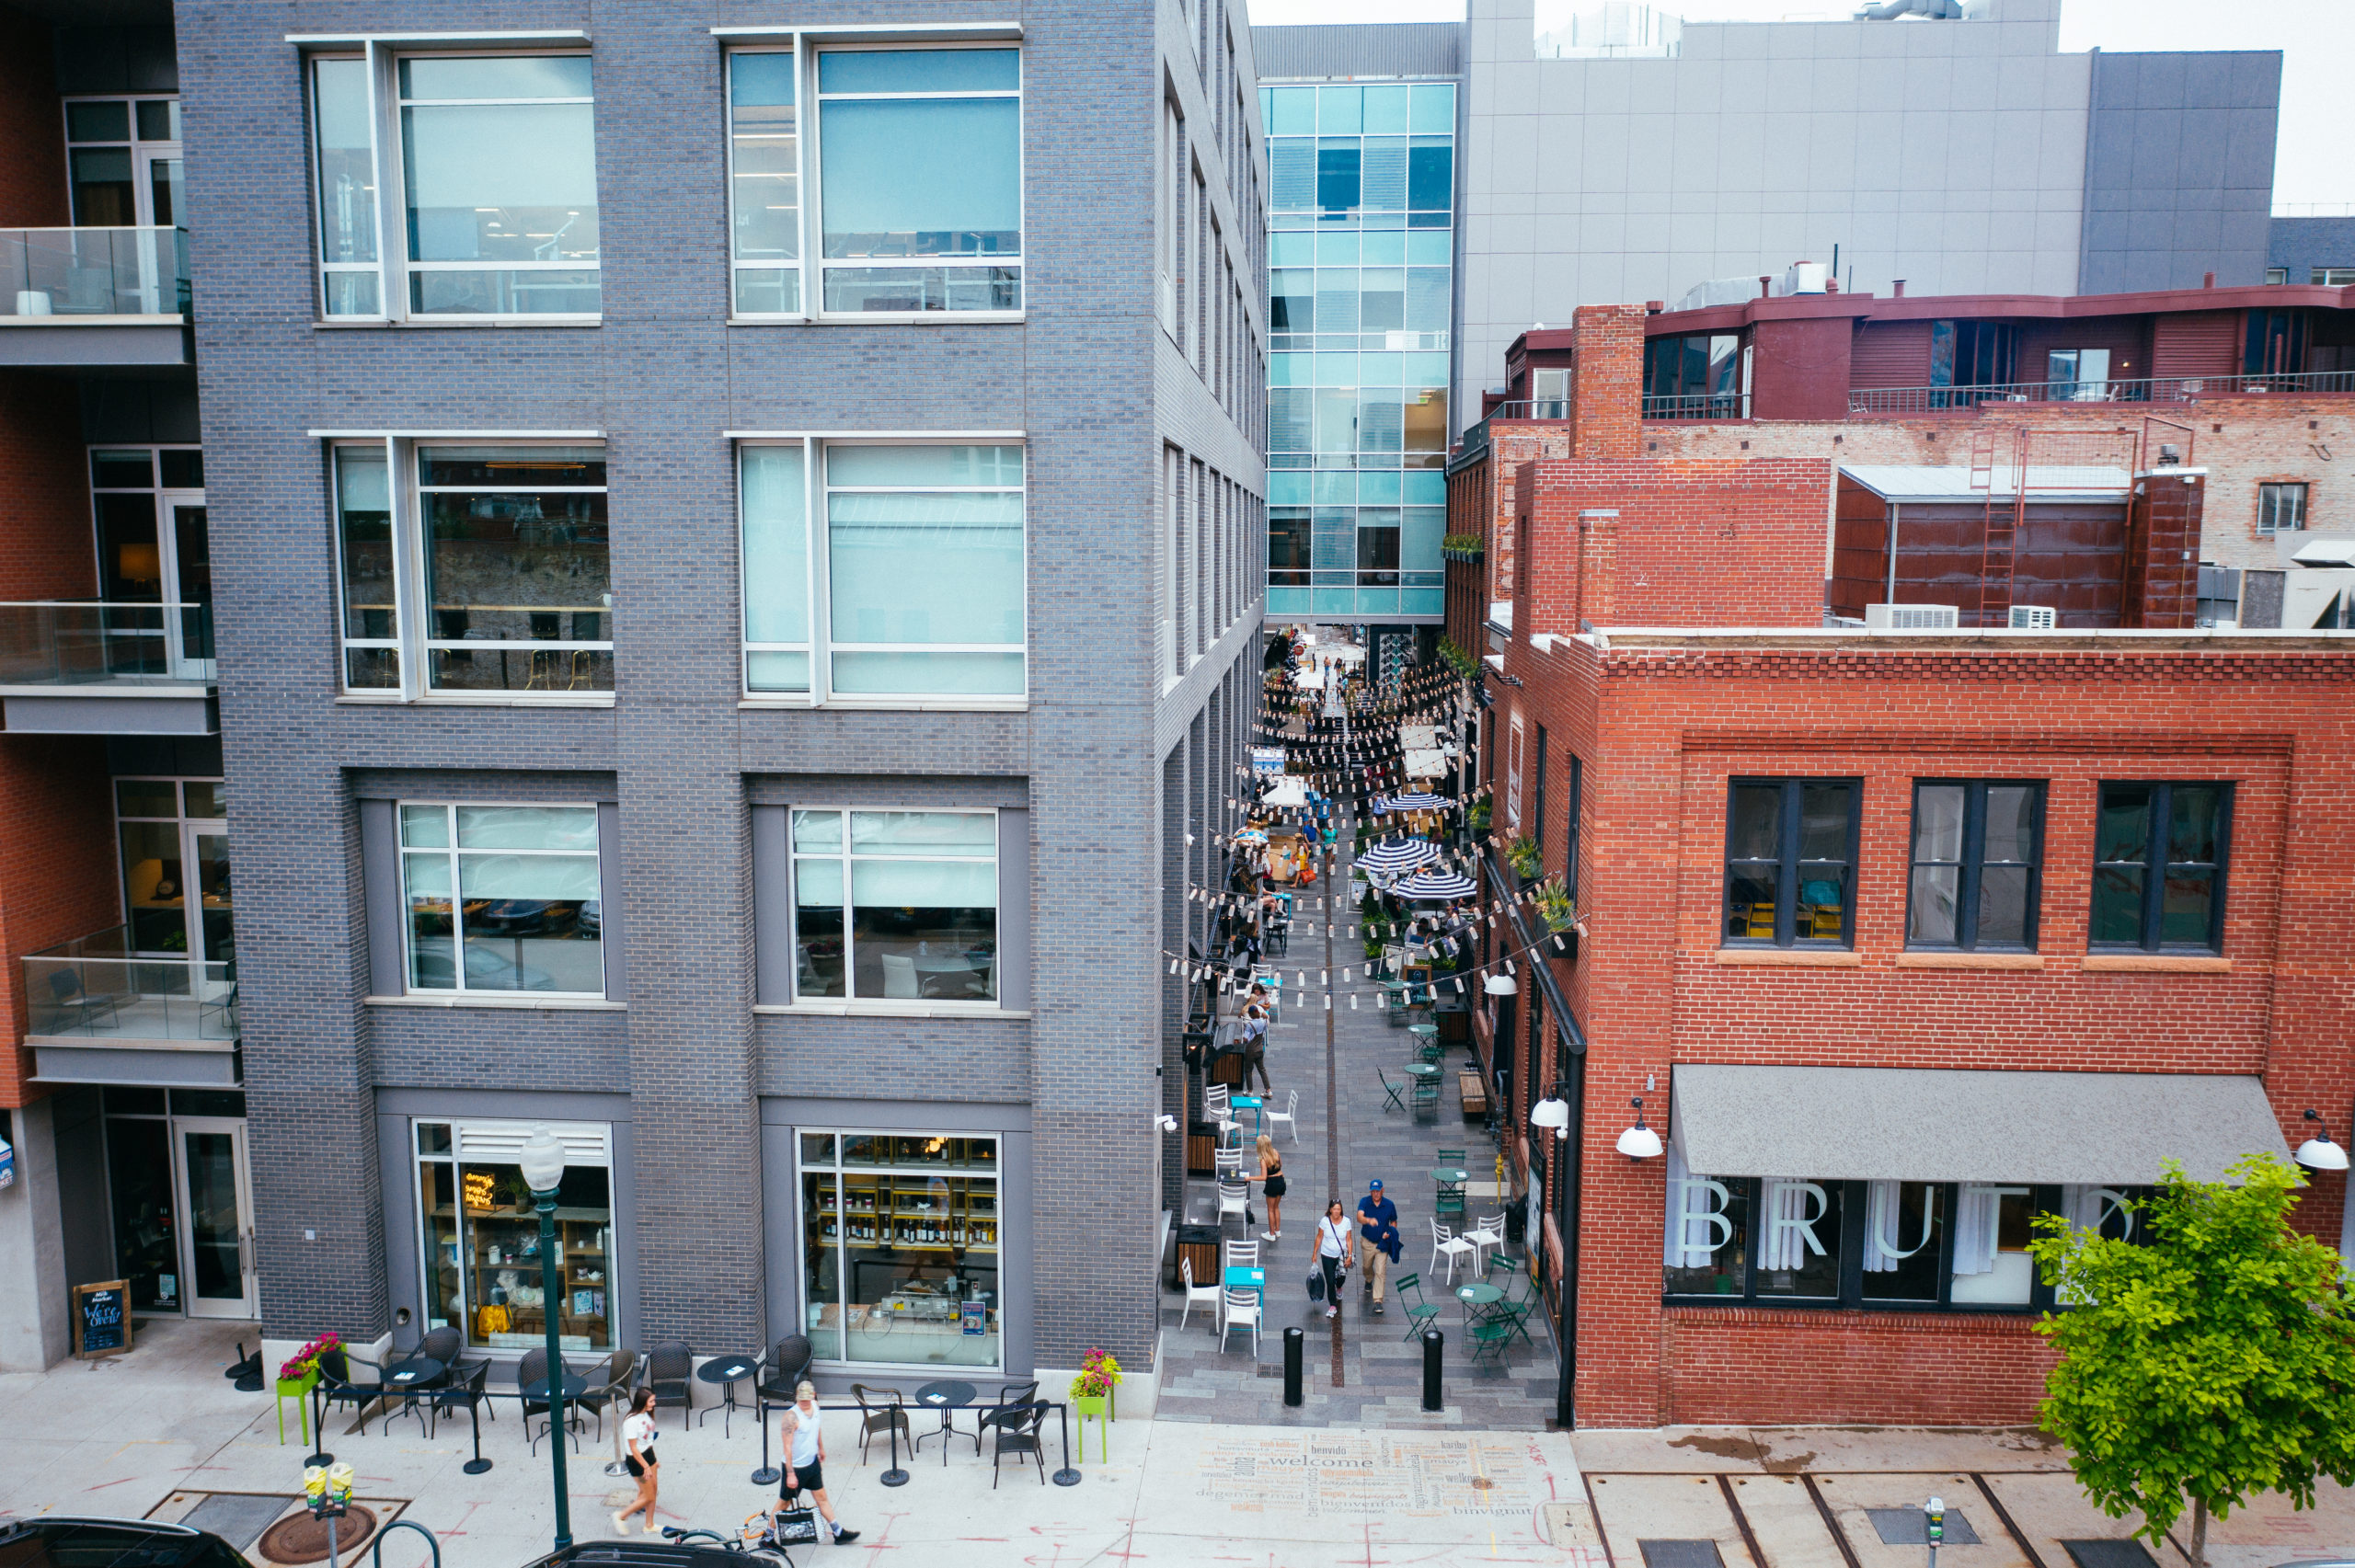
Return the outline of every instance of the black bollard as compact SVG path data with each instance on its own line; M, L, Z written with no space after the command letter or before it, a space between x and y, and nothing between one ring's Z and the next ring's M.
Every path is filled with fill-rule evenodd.
M1289 1407L1299 1407L1304 1403L1303 1379L1304 1335L1301 1327L1287 1327L1284 1332L1284 1404Z
M1436 1328L1425 1330L1422 1335L1423 1356L1423 1380L1421 1408L1426 1412L1437 1413L1442 1410L1442 1362L1443 1336Z

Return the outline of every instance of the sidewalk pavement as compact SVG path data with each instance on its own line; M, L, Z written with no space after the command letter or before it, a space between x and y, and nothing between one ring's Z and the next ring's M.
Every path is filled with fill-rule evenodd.
M953 1554L960 1568L1211 1563L1276 1568L1469 1568L1472 1563L1549 1563L1579 1568L1916 1568L1924 1548L1902 1543L1909 1510L1935 1493L1949 1505L1948 1568L2102 1568L2142 1562L2065 1543L2123 1541L2132 1522L2106 1519L2083 1498L2059 1451L2035 1433L1852 1428L1676 1428L1638 1432L1320 1430L1160 1420L1116 1422L1107 1459L1091 1434L1081 1485L1059 1488L1009 1461L993 1491L988 1456L926 1437L902 1488L883 1487L884 1448L860 1460L852 1413L828 1416L829 1484L840 1516L864 1534L856 1547L797 1549L795 1562L812 1568L868 1550ZM198 1508L241 1513L258 1537L274 1496L293 1506L304 1454L292 1414L281 1447L270 1394L240 1394L218 1374L250 1325L157 1322L144 1327L131 1356L0 1378L0 1430L9 1434L11 1463L0 1475L0 1512L182 1517ZM548 1448L528 1453L513 1402L483 1428L488 1474L467 1477L468 1427L446 1422L430 1442L412 1418L354 1434L348 1415L331 1422L328 1447L359 1470L361 1500L433 1529L449 1568L521 1568L547 1549L553 1523ZM748 1420L682 1427L680 1413L664 1411L662 1522L728 1529L766 1502L747 1477L760 1460L759 1435ZM2257 1568L2355 1549L2355 1494L2325 1482L2310 1513L2270 1496L2211 1529L2213 1568ZM606 1441L586 1440L569 1470L573 1528L580 1538L608 1537L626 1483L603 1476ZM423 1562L422 1544L405 1533L385 1550L393 1568ZM2158 1568L2187 1568L2171 1544L2151 1557ZM1051 1424L1047 1471L1063 1461Z

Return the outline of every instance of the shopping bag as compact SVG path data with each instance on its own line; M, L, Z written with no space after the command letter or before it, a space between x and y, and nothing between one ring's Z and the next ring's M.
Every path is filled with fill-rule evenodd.
M801 1506L780 1511L775 1516L775 1537L781 1545L816 1544L820 1538L815 1514L810 1507Z
M1326 1287L1322 1270L1310 1273L1307 1278L1307 1290L1309 1298L1312 1301L1323 1301L1326 1296Z

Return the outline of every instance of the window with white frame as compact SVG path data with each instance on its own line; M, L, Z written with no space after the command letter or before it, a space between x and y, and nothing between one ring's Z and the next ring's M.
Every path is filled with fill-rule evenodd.
M798 95L799 55L791 49L731 52L728 61L733 307L738 315L798 315L802 312Z
M322 311L327 317L593 317L601 310L600 246L591 62L584 52L399 53L373 45L365 55L317 57L311 63Z
M846 999L996 1004L998 997L997 825L995 812L795 808L791 815L794 896L795 997L798 1000Z
M1005 703L1027 693L1023 447L1014 444L866 443L810 438L794 443L747 443L739 450L746 692L753 695L810 695L816 699ZM811 535L811 516L823 519L822 539Z
M398 810L408 988L412 993L527 991L581 996L603 995L601 886L596 807L402 803Z
M1016 47L825 48L816 53L818 205L821 227L822 307L828 313L886 314L1017 311L1021 308L1022 183L1020 51Z
M532 698L611 692L614 684L609 538L603 448L592 443L434 442L396 439L332 447L339 544L344 687L354 693Z

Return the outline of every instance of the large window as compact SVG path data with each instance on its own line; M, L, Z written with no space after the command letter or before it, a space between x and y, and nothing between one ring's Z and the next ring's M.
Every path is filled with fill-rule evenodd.
M743 446L739 458L746 692L866 701L925 699L1004 704L1027 694L1024 450L1017 445L896 445L812 442ZM819 548L810 536L813 492L826 528Z
M117 606L155 605L154 611L117 610L105 619L108 668L210 681L215 673L212 623L213 590L202 453L190 446L91 447L90 482L101 600Z
M175 96L146 97L71 98L64 105L72 221L76 227L186 227L179 101Z
M593 316L601 310L600 237L591 62L586 54L419 54L396 58L373 51L367 56L319 58L311 64L322 312L327 316L500 317ZM390 218L399 254L387 257L379 242ZM383 189L389 185L400 197L389 215L383 209Z
M797 999L843 999L995 1004L998 997L997 821L993 812L795 809L792 814L795 989Z
M868 1364L995 1368L1002 1360L1001 1225L998 1140L989 1136L803 1131L797 1142L804 1247L804 1326L819 1360Z
M402 804L399 814L408 989L413 992L506 993L523 991L600 997L604 990L597 813L595 807Z
M2043 785L2035 782L1922 782L1915 784L1906 941L1908 947L2034 950L2037 940Z
M2303 531L2305 526L2308 487L2305 483L2270 482L2258 485L2257 532L2261 534Z
M798 53L789 51L736 52L729 56L729 155L734 311L740 315L798 315L802 309Z
M1718 1177L1690 1172L1671 1149L1669 1159L1663 1253L1663 1294L1671 1302L1982 1310L2051 1306L2052 1290L2039 1282L2028 1248L2039 1210L2061 1212L2080 1227L2114 1236L2129 1231L2135 1222L2123 1199L2135 1189L1992 1184L1816 1180L1798 1177Z
M1021 57L1017 48L826 49L817 54L819 205L822 222L823 308L830 313L1012 312L1021 309L1022 196Z
M1725 941L1727 944L1845 945L1852 941L1858 784L1853 780L1735 780L1730 787L1727 855Z
M1737 418L1745 412L1742 345L1739 334L1664 336L1647 339L1644 350L1643 417L1683 419Z
M603 450L596 445L448 445L396 441L334 448L345 686L352 692L464 695L554 695L612 692L614 681L608 523ZM393 478L414 473L414 487L397 494ZM422 567L413 587L406 586L407 560Z
M221 780L118 777L114 784L128 938L125 950L140 955L193 956L207 964L228 964L235 956L233 879L225 821L225 787Z
M557 1193L557 1294L552 1305L545 1292L537 1205L522 1172L519 1154L533 1127L523 1122L414 1122L424 1330L457 1325L471 1347L519 1351L545 1347L548 1313L553 1309L561 1347L574 1351L605 1350L615 1344L610 1129L597 1124L552 1127L565 1150L565 1171Z
M2091 946L2221 950L2232 794L2230 783L2103 783L2097 828L2090 943Z

